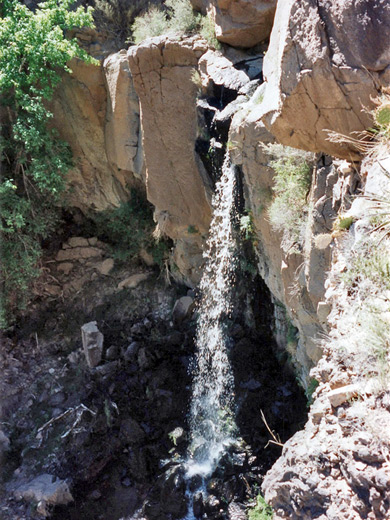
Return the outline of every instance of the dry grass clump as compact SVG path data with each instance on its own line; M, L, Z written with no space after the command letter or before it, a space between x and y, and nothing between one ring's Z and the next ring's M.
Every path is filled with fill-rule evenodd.
M390 138L390 88L383 88L381 93L377 98L372 100L376 107L371 113L373 120L373 127L361 132L352 132L356 137L352 135L348 136L332 131L328 131L328 139L333 142L341 144L348 144L352 146L358 151L367 157L376 158L382 155L384 150L388 151L389 147L388 142Z

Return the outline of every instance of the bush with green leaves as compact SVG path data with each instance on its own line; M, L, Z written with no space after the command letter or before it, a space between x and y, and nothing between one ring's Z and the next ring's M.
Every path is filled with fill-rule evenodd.
M313 159L313 154L278 144L263 145L265 150L272 158L270 165L275 171L273 191L274 196L268 211L271 224L274 229L283 233L282 246L285 251L299 250L303 237L308 211L307 199L310 188Z
M97 27L104 30L109 34L110 38L115 40L120 48L131 35L131 26L137 16L138 16L150 6L150 0L94 0L93 4L94 8L93 16Z
M153 232L155 225L153 218L153 210L151 205L140 191L132 188L130 201L123 203L119 208L107 210L96 214L92 217L96 227L96 231L100 239L111 245L113 257L121 261L127 261L136 257L142 248L150 254L158 265L162 266L168 254L169 246L165 240L156 240L153 236Z
M150 37L159 36L169 32L169 24L165 12L157 7L153 6L144 14L136 18L132 26L132 41L137 44Z
M259 494L257 497L257 502L256 506L252 509L248 511L248 520L272 520L273 516L273 512L271 506L268 505L262 495Z
M88 61L94 61L79 46L75 39L66 39L65 32L76 27L92 26L92 12L83 8L71 9L74 0L49 0L42 2L34 12L17 0L3 0L0 7L0 91L2 120L0 132L1 177L0 184L1 247L0 251L2 260L0 276L1 297L0 326L4 327L15 309L22 308L26 304L32 281L39 273L39 260L41 256L41 241L49 236L58 222L58 207L65 189L65 175L72 165L72 157L69 147L59 139L56 131L48 125L53 114L46 107L61 79L61 71L70 71L68 63L74 56Z
M132 26L132 41L137 44L150 37L177 33L187 34L191 33L198 32L215 47L219 47L219 42L216 40L213 22L206 15L205 17L195 12L191 3L189 0L165 0L164 8L153 6L144 14L136 18Z

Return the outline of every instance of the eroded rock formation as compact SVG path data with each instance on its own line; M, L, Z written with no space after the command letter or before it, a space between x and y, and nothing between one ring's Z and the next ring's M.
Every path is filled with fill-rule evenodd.
M196 108L197 85L194 77L199 59L207 50L206 42L198 38L180 40L162 37L148 40L144 43L129 49L128 57L135 87L139 96L142 115L143 140L146 168L146 183L148 199L156 206L156 218L163 232L174 238L181 236L189 226L197 227L200 232L206 232L210 219L210 206L205 187L205 174L196 156L194 149L198 130Z
M301 2L289 1L279 2L269 46L264 63L266 86L263 103L255 117L263 122L279 142L295 147L350 159L358 156L355 149L345 144L336 144L329 139L329 130L348 136L353 132L360 132L371 126L372 120L368 112L373 107L372 98L376 96L380 88L388 83L390 11L387 1L370 2L338 1L334 2L307 0Z
M252 47L268 38L270 34L276 7L276 0L241 0L237 1L227 0L191 0L194 6L213 18L215 25L215 31L217 39L221 42L237 47L247 48Z

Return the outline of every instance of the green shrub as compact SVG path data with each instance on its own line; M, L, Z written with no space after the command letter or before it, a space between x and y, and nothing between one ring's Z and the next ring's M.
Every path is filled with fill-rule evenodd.
M130 28L136 17L150 5L149 0L132 0L130 3L129 0L95 0L93 16L97 27L106 31L110 34L111 37L117 40L119 44L125 41L130 35Z
M194 11L190 1L188 0L166 0L164 8L152 6L147 12L136 18L132 26L132 41L137 44L150 37L173 33L189 34L198 32L215 47L218 48L219 44L215 37L214 26L213 21L208 17L203 17Z
M354 222L354 220L355 220L353 216L347 216L339 215L333 225L333 230L337 231L338 230L342 231L347 230L349 229Z
M248 511L248 520L272 520L273 516L273 512L271 506L268 505L263 497L259 494L257 497L257 502L256 506L252 509Z
M200 24L200 33L202 37L208 41L210 45L216 49L221 49L221 44L216 38L214 22L210 16L206 15L207 16L201 17Z
M311 174L313 159L313 154L277 144L263 145L263 147L273 158L269 164L275 171L273 191L274 197L272 202L269 207L268 213L272 226L275 230L283 232L282 246L285 251L293 249L299 250L299 246L302 240L308 212L307 198L311 183Z
M312 378L311 378L307 387L305 391L306 399L307 397L307 403L309 407L313 402L313 395L315 391L319 385L319 383L316 379Z
M154 261L160 266L165 262L169 248L168 243L162 239L158 241L152 236L155 225L153 219L153 212L152 207L140 191L132 188L130 201L122 204L119 208L104 211L93 216L93 218L99 238L111 245L113 256L117 259L123 261L127 261L137 256L142 248L153 256Z
M169 24L165 12L156 7L152 7L148 12L136 18L132 26L132 41L137 44L150 37L159 36L168 32L169 32Z
M253 217L251 212L247 212L247 213L241 216L240 218L239 225L241 234L245 240L251 240L251 241L255 240L256 235L255 234L255 229L253 221Z
M168 9L168 13L170 17L169 24L169 28L172 32L189 33L193 32L198 29L200 18L199 20L199 15L194 12L191 2L188 0L166 0L165 5Z
M2 263L0 275L1 309L1 327L5 327L12 318L13 312L26 304L33 279L39 274L39 259L41 255L41 241L50 235L58 221L59 207L65 187L65 175L72 164L71 152L66 144L58 139L57 131L47 126L53 114L46 108L45 102L51 99L55 89L61 81L60 71L70 71L67 63L75 56L90 62L94 61L78 45L76 39L68 40L63 36L68 29L92 25L92 12L81 8L71 10L72 0L49 0L42 2L34 13L17 0L4 0L0 7L1 22L0 27L0 96L4 114L2 118L0 147L2 176L0 181L1 251Z

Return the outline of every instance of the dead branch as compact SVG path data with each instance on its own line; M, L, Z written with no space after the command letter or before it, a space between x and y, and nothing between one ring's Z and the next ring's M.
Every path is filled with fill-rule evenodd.
M262 410L260 410L261 416L261 417L266 428L270 434L272 436L273 440L269 440L265 448L267 448L270 443L283 447L284 445L281 441L279 435L274 433L270 428L265 418L264 414Z
M81 420L82 416L84 412L88 412L94 415L97 413L90 409L82 403L75 407L67 409L67 410L58 416L51 419L38 429L36 438L42 441L42 432L46 431L50 427L56 422L65 418L75 413L77 414L76 418L73 424L68 431L61 435L61 438L66 438L75 428Z

